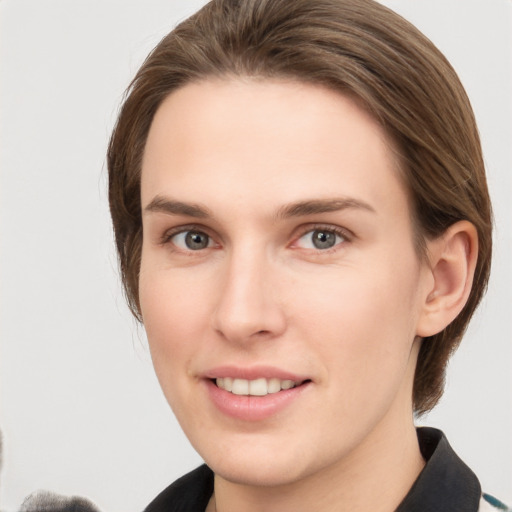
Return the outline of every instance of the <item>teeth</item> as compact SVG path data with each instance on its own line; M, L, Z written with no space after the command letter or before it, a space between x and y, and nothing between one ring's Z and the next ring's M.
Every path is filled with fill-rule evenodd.
M268 380L268 393L275 393L280 391L281 389L281 381L276 378L272 378Z
M264 378L260 378L260 379L249 381L249 395L258 396L264 396L268 393L268 389L267 380Z
M271 379L262 378L250 380L226 377L224 378L217 378L216 383L218 387L237 395L254 396L264 396L268 394L276 393L282 390L287 390L292 388L299 384L291 380L281 380L277 378L269 378Z
M224 389L231 392L232 391L233 383L233 379L229 377L227 377L223 379L223 389Z
M249 382L248 380L240 379L235 379L234 378L231 392L234 394L239 395L248 395L249 393Z
M295 385L295 383L293 381L289 380L283 380L281 383L281 388L285 390L293 388Z

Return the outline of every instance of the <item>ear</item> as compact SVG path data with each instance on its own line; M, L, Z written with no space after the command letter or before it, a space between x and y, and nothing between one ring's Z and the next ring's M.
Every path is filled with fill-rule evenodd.
M428 289L426 290L422 310L417 327L417 335L421 337L431 336L441 331L453 321L463 308L467 301L471 290L478 254L478 236L475 226L467 221L459 221L451 226L438 238L427 242L428 258L430 265L428 272Z

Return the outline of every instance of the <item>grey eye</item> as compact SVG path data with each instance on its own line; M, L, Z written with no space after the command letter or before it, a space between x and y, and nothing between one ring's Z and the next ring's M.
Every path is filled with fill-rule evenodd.
M199 232L190 231L186 233L185 242L188 248L192 250L197 250L206 248L209 244L209 238L206 234Z
M334 230L326 229L315 229L308 232L301 236L298 242L298 246L307 249L313 249L322 250L329 249L344 241L345 241L344 237L338 234Z
M209 236L203 232L199 231L193 231L191 230L178 233L172 237L172 241L178 248L186 250L190 250L195 251L204 249L211 246L211 240Z
M333 232L322 230L315 230L312 234L312 242L315 248L320 249L327 249L332 247L336 244L337 240L337 235Z

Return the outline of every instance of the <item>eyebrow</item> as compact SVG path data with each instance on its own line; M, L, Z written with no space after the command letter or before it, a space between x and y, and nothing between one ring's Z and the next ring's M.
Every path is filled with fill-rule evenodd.
M296 202L282 207L278 210L276 217L278 219L284 219L292 217L306 216L316 214L333 212L350 209L364 210L372 213L376 213L375 209L372 206L365 202L354 198L332 198L334 199L316 200L309 200Z
M192 203L187 203L170 199L161 196L157 196L144 208L144 212L149 212L164 213L172 215L180 215L198 218L205 218L213 216L211 213L206 207Z

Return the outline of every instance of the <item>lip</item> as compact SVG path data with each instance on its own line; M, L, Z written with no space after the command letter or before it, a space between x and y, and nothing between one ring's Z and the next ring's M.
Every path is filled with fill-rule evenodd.
M308 377L304 377L276 368L263 366L247 368L224 366L210 370L204 376L204 382L210 399L214 405L222 414L232 418L248 422L256 422L271 418L290 406L306 392L312 383ZM252 380L259 378L278 378L282 380L291 380L303 383L299 386L263 396L251 396L237 395L220 388L215 384L214 379L228 377Z
M203 377L207 379L212 379L230 377L249 380L254 380L260 378L277 378L281 380L291 380L295 382L302 382L307 380L311 380L311 378L307 376L295 374L279 368L270 366L265 366L239 367L226 365L213 368L205 372Z

